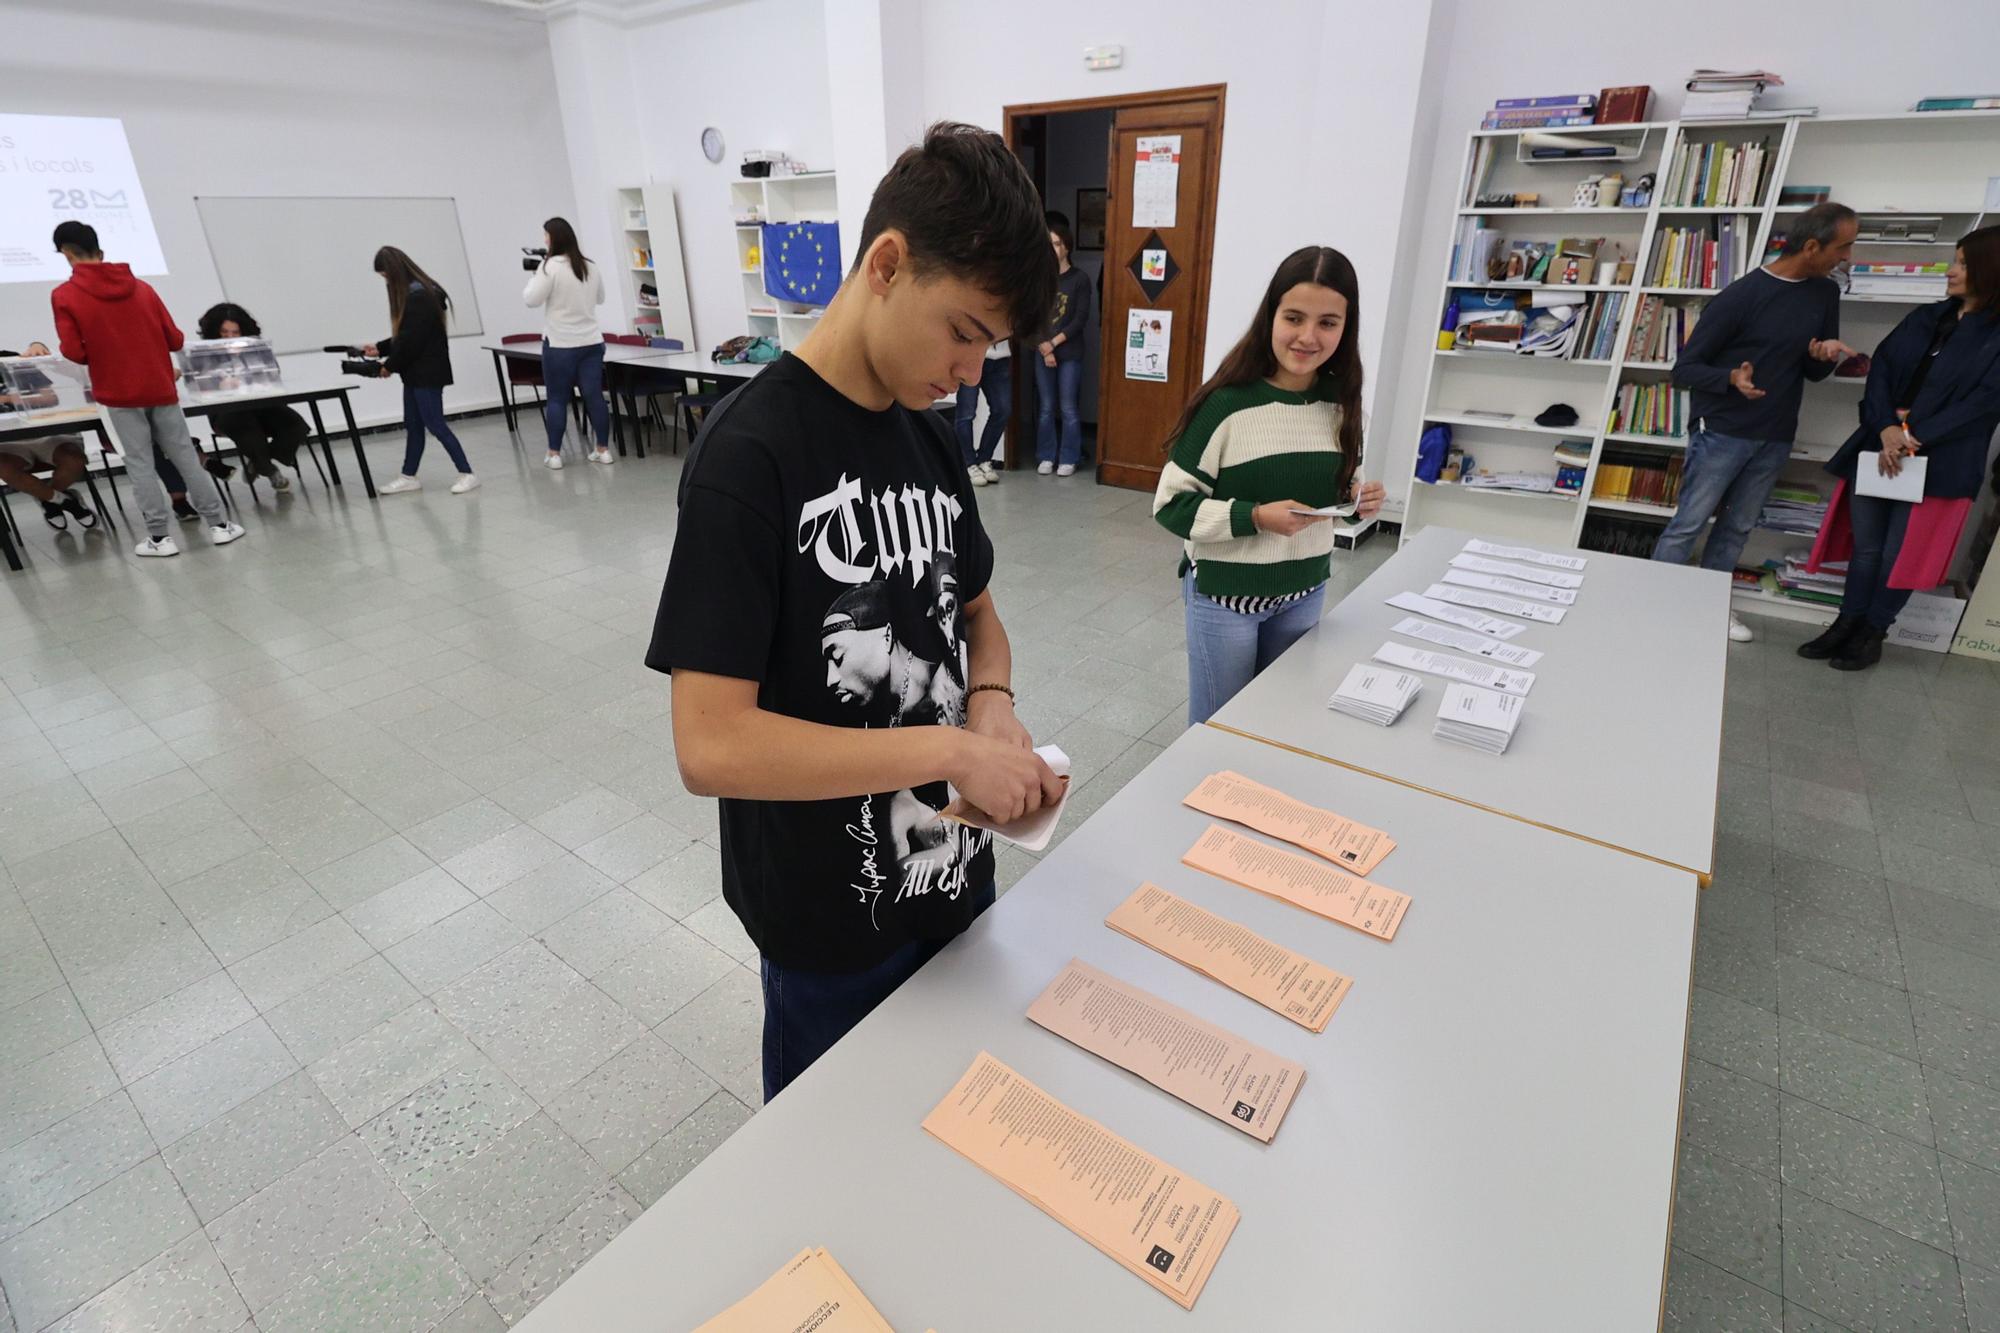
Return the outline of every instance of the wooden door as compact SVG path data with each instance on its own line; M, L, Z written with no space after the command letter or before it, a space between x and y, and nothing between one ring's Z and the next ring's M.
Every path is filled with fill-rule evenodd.
M1190 90L1192 97L1119 107L1112 125L1104 260L1097 458L1100 483L1153 490L1165 458L1163 446L1186 403L1202 381L1214 231L1215 192L1222 131L1221 88ZM1139 183L1141 139L1156 151L1178 139L1178 173L1171 226L1158 226L1159 212L1135 220L1135 197L1143 207L1160 199L1158 164L1149 169L1144 189ZM1164 380L1134 377L1128 370L1129 335L1134 310L1149 329L1157 322L1166 346ZM1142 267L1147 250L1165 250L1165 285ZM1160 373L1142 346L1138 375Z

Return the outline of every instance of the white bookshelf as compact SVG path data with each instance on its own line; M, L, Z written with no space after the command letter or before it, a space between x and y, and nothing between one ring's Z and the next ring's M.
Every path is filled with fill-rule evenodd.
M767 223L834 222L839 219L835 172L825 171L784 176L733 179L729 184L732 219L740 219L753 213L761 220L753 225L735 224L734 229L747 335L773 337L781 348L794 348L811 329L821 313L819 307L773 299L763 288L762 224Z
M627 307L635 313L633 331L639 335L678 338L690 348L696 347L681 251L676 204L670 186L652 181L645 185L618 189L615 224L623 245L619 261ZM642 289L649 285L655 289L650 298Z
M1533 131L1542 134L1639 139L1638 157L1524 162L1510 145L1520 131L1475 131L1468 136L1464 169L1471 189L1455 201L1454 220L1483 217L1510 242L1599 236L1635 262L1633 282L1557 286L1563 292L1627 293L1609 360L1564 360L1485 351L1432 350L1422 426L1450 424L1454 447L1468 451L1485 471L1554 473L1552 449L1558 438L1589 442L1590 461L1580 499L1411 481L1405 504L1404 536L1437 522L1533 543L1575 545L1592 515L1666 521L1671 507L1590 498L1606 448L1654 450L1666 457L1685 452L1686 438L1609 429L1613 405L1623 383L1665 383L1671 361L1628 361L1625 354L1642 299L1654 295L1671 304L1706 301L1718 288L1664 287L1648 281L1662 228L1690 228L1727 215L1748 220L1746 265L1759 263L1771 237L1804 207L1777 204L1783 186L1823 186L1862 214L1892 212L1943 216L1939 242L1858 242L1856 261L1924 262L1949 257L1957 237L1985 222L1986 179L1999 171L2000 112L1656 122ZM1698 206L1664 202L1670 164L1682 143L1740 143L1763 139L1771 153L1769 177L1755 204ZM1783 477L1831 490L1820 465L1851 432L1862 380L1830 379L1807 386L1796 448ZM1581 180L1614 170L1630 185L1649 170L1658 174L1648 207L1477 207L1476 196L1535 191L1545 200L1568 200ZM1932 298L1848 296L1842 302L1842 339L1869 353L1911 308ZM1810 621L1830 620L1830 609L1739 589L1738 604L1760 613ZM1810 538L1757 528L1743 554L1746 567L1810 545ZM1447 254L1434 311L1440 316L1453 294L1470 290L1551 290L1541 285L1469 282L1453 275ZM1533 426L1534 416L1557 401L1575 407L1580 421L1568 430ZM1474 410L1511 412L1503 423L1467 415Z

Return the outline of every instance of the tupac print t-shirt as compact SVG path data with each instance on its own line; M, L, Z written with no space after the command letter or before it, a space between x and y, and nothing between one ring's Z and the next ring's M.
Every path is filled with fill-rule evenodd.
M754 681L762 709L815 723L856 728L962 726L966 716L967 652L961 607L986 589L994 561L950 430L933 411L868 410L838 393L803 361L788 353L723 402L708 421L684 474L676 539L646 662L657 671L687 670ZM941 781L906 790L812 802L721 800L723 895L762 954L781 966L829 972L863 971L913 940L947 940L976 916L975 898L993 877L991 835L941 818L949 788Z

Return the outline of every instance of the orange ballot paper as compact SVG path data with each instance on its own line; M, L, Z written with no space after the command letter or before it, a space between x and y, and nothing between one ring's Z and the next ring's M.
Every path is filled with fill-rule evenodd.
M1105 919L1108 926L1316 1032L1322 1032L1351 987L1351 979L1147 882Z
M1225 771L1210 775L1185 799L1183 804L1215 817L1227 819L1309 850L1343 868L1364 875L1372 872L1397 844L1386 833L1297 800L1236 773Z
M789 1261L781 1270L744 1299L697 1328L694 1333L895 1333L825 1249L806 1249Z
M1304 1068L1073 958L1026 1013L1029 1019L1053 1033L1137 1075L1183 1101L1266 1143L1272 1140L1304 1077Z
M1297 905L1311 912L1385 940L1392 940L1409 906L1409 896L1356 877L1334 873L1320 860L1286 852L1213 824L1181 860L1190 867Z
M1058 1102L983 1050L951 1091L924 1120L923 1128L1184 1307L1191 1310L1241 1214L1233 1203Z

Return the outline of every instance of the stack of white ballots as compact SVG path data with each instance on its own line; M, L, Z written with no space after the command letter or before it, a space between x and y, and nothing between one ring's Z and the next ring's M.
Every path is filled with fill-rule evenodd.
M1523 697L1461 683L1448 684L1441 703L1434 732L1437 737L1496 755L1506 752L1522 715L1526 701Z
M1371 663L1360 663L1353 666L1329 702L1329 707L1335 711L1386 727L1397 720L1421 691L1423 681L1417 676Z

